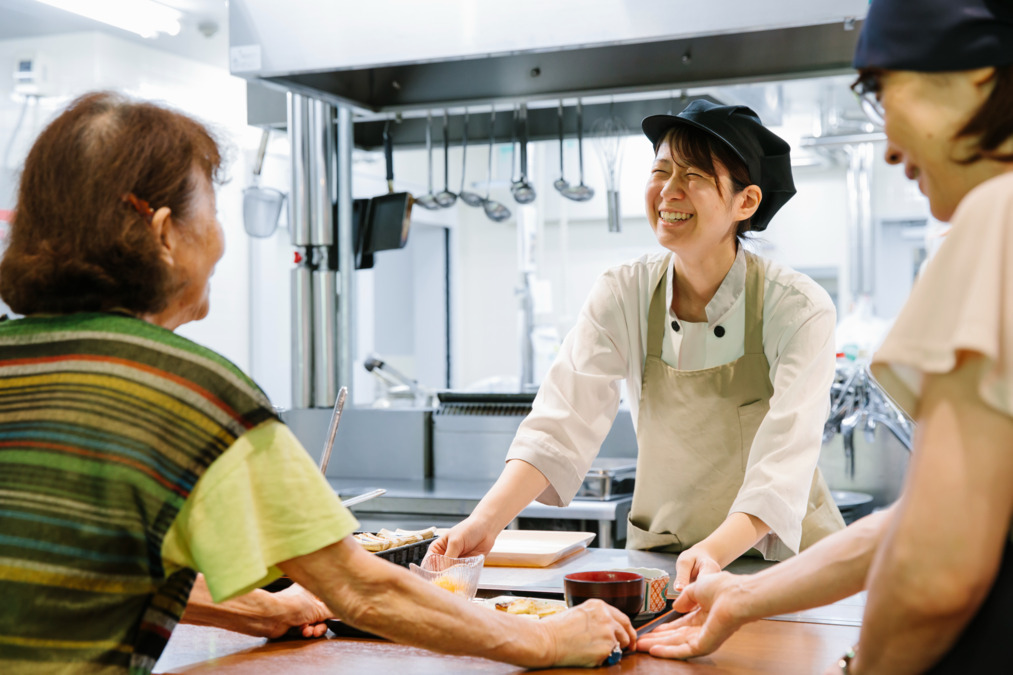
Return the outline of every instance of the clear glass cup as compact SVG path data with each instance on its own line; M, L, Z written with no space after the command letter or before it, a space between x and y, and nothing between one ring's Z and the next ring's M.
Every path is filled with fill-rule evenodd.
M433 553L428 553L419 565L412 563L408 566L412 573L440 587L455 593L470 600L474 598L477 592L479 579L484 562L484 556L480 555L466 558L453 558Z

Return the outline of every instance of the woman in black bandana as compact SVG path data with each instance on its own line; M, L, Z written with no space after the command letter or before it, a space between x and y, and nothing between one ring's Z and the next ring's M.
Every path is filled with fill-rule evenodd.
M1009 612L1013 607L1013 545L1009 542L1013 512L1013 105L1013 3L990 0L873 0L854 58L859 77L853 87L887 134L886 162L900 166L928 198L934 218L953 223L949 236L925 269L891 331L874 358L871 369L883 386L919 423L903 497L889 510L867 517L789 561L749 579L714 574L688 587L676 606L691 614L639 641L638 648L659 656L684 658L714 651L738 626L759 618L827 604L866 589L868 594L860 642L831 667L829 673L979 673L1008 671Z

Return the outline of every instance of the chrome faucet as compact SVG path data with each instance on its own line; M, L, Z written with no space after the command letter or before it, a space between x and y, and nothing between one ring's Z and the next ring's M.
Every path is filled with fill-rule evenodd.
M827 443L837 433L841 433L848 477L853 479L855 475L855 461L854 434L856 429L861 430L870 444L874 440L875 428L882 426L892 433L906 450L911 451L914 428L914 423L890 398L873 378L866 364L839 365L831 390L830 412L824 427L823 440Z

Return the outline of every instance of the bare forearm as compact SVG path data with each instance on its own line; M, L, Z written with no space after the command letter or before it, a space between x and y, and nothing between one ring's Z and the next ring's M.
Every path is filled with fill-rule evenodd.
M888 673L895 675L924 672L950 649L972 617L985 593L985 588L955 604L939 597L938 605L933 597L937 590L951 586L951 579L942 578L926 565L926 560L916 561L902 550L905 546L894 537L885 539L881 556L877 557L870 579L869 593L861 633L859 655L853 666L854 673ZM939 595L949 595L943 589Z
M892 510L888 510L865 517L844 530L827 537L802 553L755 575L743 576L738 591L739 614L748 621L768 616L799 611L828 604L850 596L862 590L874 554L881 540Z
M696 546L704 550L723 568L754 546L770 529L761 519L746 513L737 512L729 515L721 525L710 535Z
M222 628L250 635L262 637L276 637L287 629L280 620L281 609L271 593L259 589L222 603L214 603L203 575L198 575L180 622Z
M500 476L494 485L475 508L471 517L484 522L491 531L498 532L503 529L529 504L545 490L549 483L545 476L532 465L522 460L511 460L506 463Z
M474 655L531 667L551 664L552 656L537 622L510 621L517 618L479 607L413 576L404 569L396 567L365 552L353 543L343 541L312 554L281 564L282 569L294 579L319 596L344 621L359 628L396 641L448 653ZM346 571L340 579L332 573L336 568Z
M869 592L855 672L903 674L924 671L951 648L986 596L995 579L1013 512L1013 419L983 403L978 392L985 362L981 357L964 354L953 372L926 377L920 409L919 425L901 503L872 566L869 578Z

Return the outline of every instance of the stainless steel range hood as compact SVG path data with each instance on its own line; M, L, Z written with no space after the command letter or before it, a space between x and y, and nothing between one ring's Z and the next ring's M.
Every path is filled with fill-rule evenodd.
M781 0L773 3L750 0L717 0L707 3L684 0L516 0L507 3L476 0L442 0L436 3L413 0L375 0L365 3L333 2L278 2L274 0L231 0L230 5L230 65L232 73L356 108L360 114L475 104L621 93L846 72L849 68L859 22L867 12L867 0Z
M528 104L529 138L553 138L557 128L556 99L566 99L567 129L576 132L569 116L577 98L611 97L604 101L585 100L584 132L600 115L616 115L634 129L647 113L682 110L690 98L673 93L703 86L848 73L860 22L867 12L867 0L711 0L512 0L503 3L480 0L372 0L366 3L319 1L230 0L230 72L271 88L266 99L251 92L248 108L251 125L288 126L292 148L306 142L296 124L290 124L285 97L313 99L306 105L335 107L339 142L327 151L337 153L331 201L312 207L309 216L319 218L333 206L342 261L334 284L318 284L292 321L312 333L315 371L311 378L294 376L296 406L329 407L336 384L351 384L351 352L354 285L352 251L351 147L377 147L384 122L396 114L404 118L397 134L399 148L421 142L426 110L471 106L474 137L510 140L511 128L505 116L490 130L489 110L498 104ZM305 248L299 279L322 269L325 249L333 242L292 242ZM306 306L327 308L320 319L307 317ZM323 361L337 353L337 379L330 377L331 366ZM451 122L448 138L456 144L462 126ZM305 330L296 330L297 350L306 350ZM304 189L294 172L292 195ZM274 112L255 120L256 107Z

